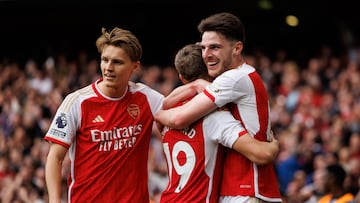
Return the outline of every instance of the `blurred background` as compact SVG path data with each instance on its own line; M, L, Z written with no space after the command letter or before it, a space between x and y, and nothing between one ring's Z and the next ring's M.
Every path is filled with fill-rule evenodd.
M104 0L74 1L28 1L0 0L0 202L35 203L48 202L44 178L44 165L49 145L43 139L54 114L65 95L94 81L100 77L99 56L96 49L95 42L103 27L110 29L117 26L130 30L139 38L144 50L141 69L134 73L132 80L146 84L166 95L181 83L173 66L174 55L181 46L201 40L196 27L201 19L211 14L226 11L237 15L246 27L245 60L256 67L269 91L272 127L280 143L280 152L274 163L284 202L295 203L301 202L314 203L326 192L326 166L337 163L345 169L346 177L341 187L343 191L360 197L359 189L360 179L360 26L360 13L355 1L261 0L221 0L125 1ZM154 202L158 202L161 192L167 185L167 171L160 140L155 135L152 139L149 161L149 178L150 196ZM69 162L65 162L63 172L63 185L65 189Z
M182 45L200 40L196 27L202 18L215 12L226 11L232 12L241 18L246 27L247 36L246 47L248 51L255 49L261 49L273 54L280 48L285 48L295 55L299 54L303 55L310 54L318 47L324 44L328 44L335 47L336 52L345 49L357 43L360 30L358 21L360 15L353 1L332 1L321 0L315 1L303 0L257 0L251 1L239 0L235 1L227 0L223 1L217 0L200 1L182 0L164 1L160 0L144 1L137 0L127 1L104 0L76 1L24 1L0 0L1 51L0 56L15 57L23 61L28 57L32 56L39 60L57 52L63 51L73 56L79 49L85 49L95 56L97 55L94 42L100 33L102 26L109 29L115 26L124 27L134 32L140 39L145 48L143 62L147 64L154 64L167 65L172 64L172 56Z

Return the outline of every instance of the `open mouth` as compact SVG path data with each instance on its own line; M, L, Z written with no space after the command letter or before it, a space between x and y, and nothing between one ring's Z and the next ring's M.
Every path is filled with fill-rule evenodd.
M217 65L219 63L217 62L208 62L206 63L208 67L213 67Z

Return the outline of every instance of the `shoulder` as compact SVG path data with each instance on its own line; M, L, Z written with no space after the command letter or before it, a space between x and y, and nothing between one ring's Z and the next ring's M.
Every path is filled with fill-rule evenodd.
M129 91L133 93L137 92L141 92L147 95L152 95L156 97L164 98L164 96L160 93L154 89L145 84L141 83L135 83L131 81L129 81Z
M150 88L150 87L143 83L138 82L136 83L132 81L129 81L128 84L130 88L134 89L149 88Z
M82 98L91 96L96 95L96 94L93 89L91 85L87 85L89 86L86 86L82 88L72 92L68 94L65 98L65 100L74 100L72 101L77 100L82 99Z
M245 70L255 71L255 67L252 66L252 65L245 63L243 65L239 66L240 70L242 68Z
M212 123L214 125L222 125L226 122L230 120L234 120L233 116L232 116L231 112L225 109L219 108L218 108L212 112L204 117L204 119L208 122Z
M256 69L252 66L248 64L244 63L243 65L239 66L238 67L224 72L225 75L233 76L246 75L256 71Z
M131 92L142 91L151 91L154 90L147 85L143 83L137 82L139 83L137 83L130 81L129 80L128 87L129 85L129 89Z
M95 97L96 97L96 94L91 85L90 85L88 86L87 86L72 92L65 96L65 97L62 103L61 108L69 109L70 108L75 105L79 105L84 101L90 98Z
M255 71L255 70L252 66L245 64L242 65L236 68L228 70L224 72L215 79L215 81L222 80L232 80L236 81L241 79L240 78L247 76L250 73Z

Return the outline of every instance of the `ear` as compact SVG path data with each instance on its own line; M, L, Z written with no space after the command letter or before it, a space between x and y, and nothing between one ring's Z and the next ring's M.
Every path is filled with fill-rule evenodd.
M141 67L141 65L140 61L137 61L133 63L132 72L133 72L137 69Z
M243 43L241 41L237 41L235 44L235 48L234 46L236 52L240 54L241 54L241 53L243 49Z
M181 83L186 84L187 82L180 73L179 75L179 79L183 82Z

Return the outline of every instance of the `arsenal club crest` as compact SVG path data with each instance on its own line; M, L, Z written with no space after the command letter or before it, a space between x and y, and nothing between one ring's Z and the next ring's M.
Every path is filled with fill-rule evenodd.
M140 117L140 109L138 105L136 104L130 104L127 109L128 112L130 116L134 119L136 119L139 115Z

